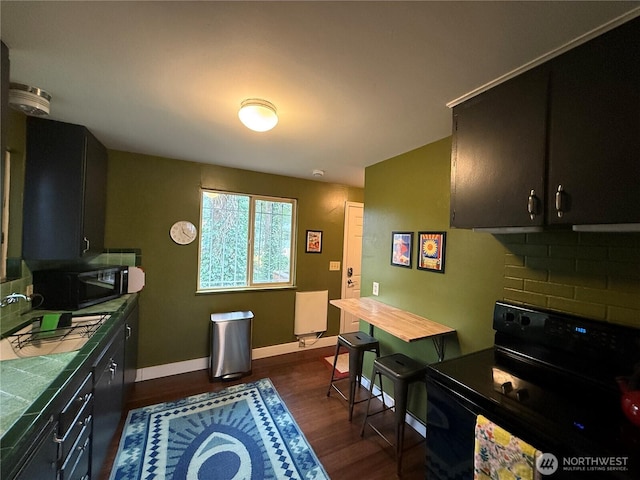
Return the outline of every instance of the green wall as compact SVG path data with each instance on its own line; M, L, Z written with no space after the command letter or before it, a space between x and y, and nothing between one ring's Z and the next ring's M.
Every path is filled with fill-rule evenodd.
M449 230L450 166L451 139L447 138L366 168L365 174L365 216L364 221L361 296L372 296L372 282L379 282L379 300L454 328L458 335L446 337L446 358L487 347L493 344L491 324L493 303L502 296L505 247L491 235L481 235L465 230ZM413 265L411 269L392 266L390 262L391 231L414 231L414 243L419 231L442 231L447 232L445 254L445 274L415 269L415 244L413 254ZM405 343L377 329L374 334L380 340L382 354L401 352L426 363L438 361L431 339ZM424 421L426 409L426 395L423 388L413 388L408 409ZM364 373L369 378L373 360L366 355ZM361 322L361 330L369 327ZM392 390L385 382L385 391Z
M363 190L339 185L165 158L115 151L109 151L109 158L106 227L106 247L111 249L126 248L141 248L142 266L146 273L146 285L140 296L141 319L139 368L204 357L208 356L209 314L216 312L251 310L254 314L253 348L293 342L295 289L206 294L196 294L198 251L198 241L186 246L177 245L169 238L169 229L176 220L187 220L199 225L201 187L235 192L289 197L298 199L298 245L296 285L298 291L329 290L329 298L340 298L341 271L329 271L329 261L342 261L344 206L346 201L363 202ZM323 248L321 254L304 254L304 239L306 229L323 230ZM328 336L339 333L339 312L331 307L328 311Z
M366 168L365 178L365 212L361 296L371 296L373 280L380 283L379 300L447 325L458 330L458 338L462 351L473 351L492 344L490 324L485 319L491 316L493 304L502 294L502 277L505 249L499 241L488 235L476 234L466 230L449 230L450 142L448 138ZM442 231L447 232L445 254L445 274L415 269L415 243L412 270L390 265L391 231L414 231L414 243L419 231ZM409 346L419 351L426 360L432 361L436 358L430 340ZM449 338L450 355L458 353L458 343Z
M640 327L640 233L578 233L570 231L515 235L496 235L449 228L451 138L447 138L366 168L365 176L365 209L361 296L372 296L372 282L379 282L379 300L455 328L458 333L447 338L446 359L493 345L492 313L495 301L500 300L551 308L596 319ZM440 231L446 231L445 274L439 274L416 269L414 260L412 269L390 266L391 231L393 231ZM374 335L380 340L382 353L402 352L424 362L436 362L437 358L432 343L426 340L408 344L377 329ZM426 409L426 396L423 388L416 388L408 406L415 415L424 420ZM372 359L365 356L365 376L370 377ZM369 326L361 321L361 330Z

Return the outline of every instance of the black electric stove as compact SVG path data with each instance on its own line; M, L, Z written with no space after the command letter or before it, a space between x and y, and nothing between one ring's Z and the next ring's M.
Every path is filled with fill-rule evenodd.
M474 420L481 414L544 453L552 453L558 461L555 472L541 470L542 478L598 479L609 478L623 479L640 478L640 428L631 423L622 413L616 377L632 375L635 365L640 365L640 330L540 309L534 309L497 302L494 311L495 347L429 366L427 378L427 480L473 479Z

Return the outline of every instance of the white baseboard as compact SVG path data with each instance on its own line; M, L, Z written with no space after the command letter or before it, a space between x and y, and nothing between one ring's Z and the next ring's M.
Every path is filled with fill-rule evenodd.
M209 366L209 357L204 357L185 361L142 368L138 369L136 375L136 382L169 376L178 374L207 369ZM335 346L337 341L337 336L330 337L322 337L318 339L304 340L305 346L301 346L299 341L289 343L256 348L252 350L252 358L253 360L274 356L330 346Z
M278 355L292 353L307 350L321 348L329 346L335 346L337 342L337 336L332 336L330 337L321 337L317 339L314 338L305 340L305 346L300 346L300 342L293 342L289 343L257 348L252 350L252 358L255 359L265 358Z
M209 357L195 359L167 364L137 369L136 382L207 369L209 365ZM337 340L337 336L330 337L322 337L316 340L305 341L306 346L300 346L300 342L293 342L252 349L252 359L259 359L274 356L330 346L335 346ZM426 437L426 426L408 411L404 420L421 435ZM369 379L362 375L361 382L364 388L369 389ZM386 392L384 396L386 404L393 405L393 399ZM379 395L380 391L378 386L374 385L374 394Z

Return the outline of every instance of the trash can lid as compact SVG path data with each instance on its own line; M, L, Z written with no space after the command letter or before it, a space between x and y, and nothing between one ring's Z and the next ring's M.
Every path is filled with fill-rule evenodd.
M211 321L214 322L230 321L237 320L242 320L253 319L254 315L252 311L235 311L237 312L215 313L211 314Z

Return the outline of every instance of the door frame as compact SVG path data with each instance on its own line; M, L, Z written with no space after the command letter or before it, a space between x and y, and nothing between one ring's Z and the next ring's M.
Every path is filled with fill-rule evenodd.
M344 220L343 243L343 249L341 279L341 298L346 298L347 288L347 256L348 252L347 245L349 226L347 223L349 206L361 206L364 214L364 203L360 202L346 201L344 209ZM341 308L340 313L340 333L345 333L345 312Z

